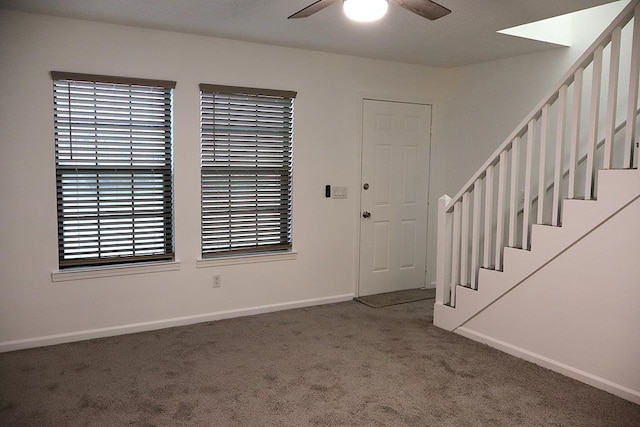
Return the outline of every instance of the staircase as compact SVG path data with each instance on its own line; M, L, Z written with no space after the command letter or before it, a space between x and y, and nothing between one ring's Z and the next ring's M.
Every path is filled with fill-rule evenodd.
M503 248L504 258L503 271L481 267L478 272L477 289L460 285L450 294L455 294L455 305L436 302L434 320L436 326L452 331L462 326L475 315L492 304L508 292L542 269L586 236L612 218L628 206L640 198L640 173L636 170L601 170L598 187L601 197L598 201L572 200L565 200L562 216L562 227L553 227L535 224L531 228L531 250L508 247Z
M505 311L498 307L508 302L507 295L519 287L528 286L531 278L563 260L585 241L597 245L593 238L599 230L616 221L640 202L640 173L637 168L636 132L638 127L638 94L640 74L640 0L633 0L628 5L565 75L558 84L523 121L454 197L442 196L439 201L438 226L438 252L434 325L491 344L499 341L472 331L476 317L493 317ZM543 354L530 359L559 371L640 403L640 382L630 388L589 373L588 367L568 368L562 361L563 355L555 352L556 364ZM517 344L501 341L496 347L513 350ZM532 310L545 310L535 301L531 301ZM580 318L565 320L560 316L559 322L580 322ZM532 352L520 349L511 352L520 355ZM519 320L506 318L497 321L507 323ZM640 287L640 276L635 283Z

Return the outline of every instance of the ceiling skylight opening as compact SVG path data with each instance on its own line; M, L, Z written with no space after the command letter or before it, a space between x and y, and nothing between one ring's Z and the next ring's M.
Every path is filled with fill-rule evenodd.
M599 25L603 22L610 22L631 0L620 0L594 7L566 14L497 31L499 33L568 47L572 45L574 34L578 32L577 37L580 37L580 31L586 26Z
M550 43L562 46L571 46L572 38L572 31L573 13L570 13L526 24L497 31L499 33L539 41Z

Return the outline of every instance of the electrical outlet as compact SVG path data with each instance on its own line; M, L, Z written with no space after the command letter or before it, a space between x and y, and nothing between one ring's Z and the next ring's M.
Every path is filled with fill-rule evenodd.
M213 281L212 286L213 288L217 288L221 287L221 275L219 274L214 274L213 277Z

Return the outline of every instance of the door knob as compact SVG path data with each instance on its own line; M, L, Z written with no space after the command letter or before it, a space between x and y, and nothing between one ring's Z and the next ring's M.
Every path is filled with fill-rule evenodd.
M362 217L366 219L370 218L371 217L371 213L367 211L365 211L362 213Z

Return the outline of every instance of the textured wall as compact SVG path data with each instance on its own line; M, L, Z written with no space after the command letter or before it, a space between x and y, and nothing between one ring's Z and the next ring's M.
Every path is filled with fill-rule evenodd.
M363 97L433 104L428 272L428 283L435 278L435 200L446 191L455 191L502 141L498 138L509 132L565 69L574 50L564 49L456 69L438 69L129 27L0 11L0 198L0 344L61 334L72 340L78 332L107 328L101 334L136 323L139 330L155 326L150 323L179 318L196 319L211 313L237 313L257 307L347 297L357 291L361 115ZM57 268L52 99L51 70L176 80L174 121L176 256L181 263L179 271L53 283L49 275ZM294 246L298 253L297 260L196 269L199 252L199 113L198 86L201 82L299 91L296 106L294 186ZM348 200L328 200L323 197L324 184L349 186ZM212 273L222 274L222 288L211 289ZM533 83L522 84L521 72L528 70Z
M351 297L356 289L359 214L361 99L367 97L437 104L442 92L443 70L358 58L129 27L0 11L0 130L0 196L0 343L98 329L303 301ZM57 250L52 95L51 70L176 80L174 122L176 257L181 263L179 271L51 283L50 272L57 270ZM200 241L199 124L199 100L198 83L207 83L271 88L298 91L296 102L294 162L294 246L298 253L296 260L196 269ZM349 186L348 200L324 199L324 184ZM212 289L212 273L222 274L222 288Z

